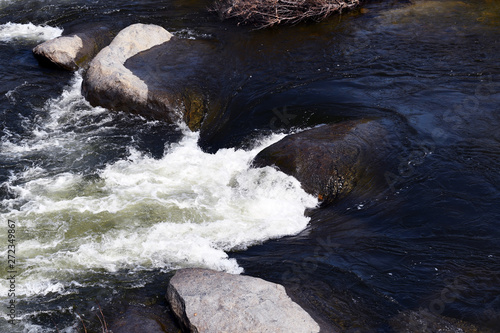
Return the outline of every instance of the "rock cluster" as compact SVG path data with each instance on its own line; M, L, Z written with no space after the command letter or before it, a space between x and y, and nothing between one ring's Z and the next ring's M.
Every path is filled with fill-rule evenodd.
M84 69L83 74L82 93L92 106L100 106L112 110L138 114L147 118L176 123L183 120L192 131L199 130L210 108L220 110L220 106L214 98L209 99L207 91L213 92L220 89L219 81L208 84L212 73L220 74L220 70L214 69L216 53L214 47L205 41L195 41L177 38L160 26L147 24L134 24L120 31L113 40L111 31L105 28L96 29L57 38L38 45L32 51L41 64L68 70Z
M216 76L222 73L212 64L218 50L211 43L178 39L163 28L155 25L135 24L120 31L113 40L108 30L97 30L58 38L35 47L33 51L39 62L69 70L83 69L82 93L92 105L105 107L111 110L124 111L170 122L185 121L192 130L199 130L205 118L218 119L209 112L211 100L205 95L208 88L220 86ZM184 269L176 272L168 287L167 298L183 329L194 332L319 332L319 326L303 309L289 298L283 286L247 276L240 276L202 269ZM273 166L298 179L306 191L317 196L323 202L332 203L361 185L373 183L376 178L385 153L387 126L377 120L354 120L325 125L287 136L259 153L253 161L253 167ZM212 109L223 109L216 102ZM149 320L150 327L156 327L154 322Z

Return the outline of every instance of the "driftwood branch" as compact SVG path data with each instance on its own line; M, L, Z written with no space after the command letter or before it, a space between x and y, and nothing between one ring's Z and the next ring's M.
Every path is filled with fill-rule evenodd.
M265 28L280 24L295 24L302 21L309 20L321 20L335 13L340 13L346 10L350 10L359 5L360 0L217 0L212 10L217 12L221 19L235 19L242 24L250 24L254 25L258 28Z

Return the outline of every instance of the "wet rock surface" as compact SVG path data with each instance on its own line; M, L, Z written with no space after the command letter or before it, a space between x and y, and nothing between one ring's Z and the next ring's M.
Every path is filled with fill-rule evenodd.
M370 120L352 120L339 123L324 125L295 134L290 135L260 152L254 159L253 164L256 167L274 166L283 172L297 178L306 192L317 196L321 200L327 203L332 202L353 190L358 185L366 185L367 189L374 181L379 181L382 176L376 172L377 167L383 160L384 147L387 147L386 136L387 132L385 127L380 121Z
M175 123L183 120L192 131L199 130L206 119L210 120L206 126L210 126L221 112L224 102L222 97L230 94L226 91L231 87L227 74L229 70L227 64L220 61L219 44L212 40L195 40L176 38L160 26L136 24L122 30L108 47L104 49L94 58L85 74L82 89L85 97L94 106L101 106L112 110L123 111L138 114L148 118Z
M150 305L146 307L142 306L132 305L116 319L111 323L110 328L113 333L140 333L144 332L153 333L179 333L181 332L180 328L176 326L170 313L163 307L159 305Z
M169 42L159 45L132 57L126 61L124 66L148 85L148 99L154 107L167 113L169 106L177 112L190 129L199 130L206 119L214 118L214 114L220 113L223 105L222 91L228 87L227 64L220 62L220 46L216 41L200 39L196 40L184 39L173 37ZM159 113L157 117L162 118Z

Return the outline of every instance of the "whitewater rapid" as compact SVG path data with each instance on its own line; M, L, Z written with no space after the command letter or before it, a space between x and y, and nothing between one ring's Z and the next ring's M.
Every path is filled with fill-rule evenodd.
M48 40L61 36L63 32L63 28L54 27L43 25L36 25L32 23L27 23L25 24L8 22L8 23L0 25L0 42L4 42L19 41L19 40L26 41L42 42Z
M214 154L204 153L197 144L199 134L183 128L183 137L179 142L167 144L163 158L156 159L134 148L130 148L128 156L108 164L103 168L89 174L71 170L77 160L88 160L94 149L106 141L106 132L114 129L111 120L118 115L101 108L92 108L81 95L81 75L77 73L72 82L59 97L48 101L43 110L48 114L36 124L27 124L32 133L28 138L17 140L13 137L5 136L0 144L0 156L12 160L28 158L35 153L43 159L59 159L61 165L56 168L44 168L43 163L14 174L2 185L12 196L2 201L3 219L15 221L18 229L18 254L19 258L18 295L28 296L43 295L52 292L64 293L69 286L78 283L78 277L91 272L109 272L160 269L169 270L184 267L205 267L239 274L243 271L235 260L228 257L227 251L243 249L266 240L298 233L305 229L310 219L304 216L304 209L317 205L317 200L303 191L297 180L269 167L256 169L250 167L253 157L265 147L280 139L284 135L274 135L255 143L254 149L223 149ZM5 294L8 285L3 279L0 283L0 294ZM82 119L88 120L81 128L72 128ZM92 116L99 120L92 124L87 123ZM6 249L3 243L0 255L6 256Z

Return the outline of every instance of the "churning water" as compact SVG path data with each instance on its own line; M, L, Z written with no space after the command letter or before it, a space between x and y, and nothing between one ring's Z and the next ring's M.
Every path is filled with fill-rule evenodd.
M77 73L70 86L64 89L60 97L50 100L44 105L45 117L27 125L29 134L20 139L13 135L4 135L1 144L1 160L16 164L35 157L41 162L14 173L2 185L11 198L2 200L3 217L16 222L17 234L16 295L21 299L52 293L64 293L83 276L95 271L109 272L160 269L169 270L184 267L204 267L236 273L243 271L234 259L229 259L225 251L245 249L249 246L269 239L298 233L305 228L309 220L304 214L304 209L317 205L317 200L304 192L297 180L271 168L253 169L249 167L252 158L264 147L280 139L284 135L275 135L257 143L252 150L222 149L213 155L203 152L197 144L199 135L183 129L182 139L165 147L164 157L156 159L133 148L125 158L107 164L100 170L73 172L79 165L88 167L97 148L107 140L106 133L113 130L113 116L106 109L90 107L81 95L81 76ZM1 288L2 296L9 291L8 272L4 270ZM2 226L2 231L7 235L7 223ZM2 255L7 258L7 250L3 249Z

